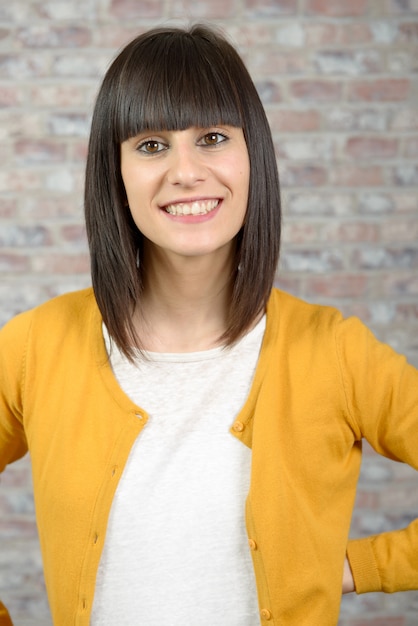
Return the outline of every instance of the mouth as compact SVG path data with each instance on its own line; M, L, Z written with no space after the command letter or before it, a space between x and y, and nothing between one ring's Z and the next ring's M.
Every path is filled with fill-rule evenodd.
M199 200L188 202L182 202L170 204L163 207L164 210L171 215L175 216L198 215L205 215L217 208L220 203L220 199L213 199L209 200Z

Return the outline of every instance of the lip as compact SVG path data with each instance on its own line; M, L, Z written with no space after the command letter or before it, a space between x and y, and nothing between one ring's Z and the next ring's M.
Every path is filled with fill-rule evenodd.
M198 196L200 197L186 198L182 198L160 205L159 208L167 214L175 218L190 216L195 217L201 217L211 213L217 209L218 209L223 199L218 197ZM175 207L179 207L178 211L175 210Z
M159 205L159 208L165 210L167 206L181 204L187 204L195 202L208 202L217 200L220 201L223 199L221 197L213 196L197 196L195 197L185 197L174 200L169 201Z
M194 224L206 221L212 219L218 213L224 199L217 197L209 197L205 196L203 197L198 197L177 199L177 200L160 205L160 208L165 216L169 219L179 223L183 223ZM216 206L205 212L196 214L188 213L190 214L174 214L168 211L167 207L183 204L190 205L197 202L211 203L216 202Z

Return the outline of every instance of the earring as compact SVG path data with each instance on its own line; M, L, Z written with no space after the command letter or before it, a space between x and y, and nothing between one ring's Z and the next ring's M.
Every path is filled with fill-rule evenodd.
M140 254L139 249L138 247L136 254L136 266L139 270L140 264Z

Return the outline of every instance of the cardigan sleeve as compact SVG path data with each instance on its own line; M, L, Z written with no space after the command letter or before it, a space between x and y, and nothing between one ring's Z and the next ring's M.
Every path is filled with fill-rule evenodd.
M23 394L25 367L25 350L30 323L30 313L24 313L19 315L6 324L0 331L0 473L10 463L22 457L27 451L27 445L23 423Z
M0 626L13 626L13 624L11 620L11 618L6 608L2 602L0 600Z
M341 323L337 331L336 339L348 415L358 439L365 438L378 453L395 461L404 462L418 470L418 370L387 345L379 342L359 320L350 319ZM418 520L414 520L407 528L350 541L347 552L355 583L356 593L376 591L392 592L418 589Z

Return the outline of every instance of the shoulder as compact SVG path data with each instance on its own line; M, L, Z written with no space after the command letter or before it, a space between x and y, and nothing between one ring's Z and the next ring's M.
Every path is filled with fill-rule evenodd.
M62 332L67 332L75 325L81 325L97 307L92 288L68 293L58 296L27 311L20 313L7 322L0 330L0 341L2 345L12 342L21 343L33 329L45 336L58 335Z
M44 320L48 318L54 319L56 323L65 322L69 319L76 319L80 316L88 314L96 304L92 288L66 293L56 297L40 305L31 311L34 319L39 319Z
M274 323L286 328L287 332L293 331L299 333L313 329L317 331L321 329L328 331L343 320L343 315L336 307L329 306L308 302L276 288L274 288L270 295L267 308L267 317Z
M374 354L386 359L396 354L392 348L376 338L373 332L365 323L355 316L345 317L340 310L332 306L310 303L277 289L273 289L270 298L267 309L267 327L272 338L289 348L299 348L303 350L311 350L318 358L323 357L328 360L334 354L341 364L355 364L354 371L358 365L358 361Z
M322 355L329 359L333 355L341 356L348 351L363 351L366 343L378 343L370 329L357 317L345 317L340 310L332 306L310 303L277 289L273 289L267 306L267 327L272 343L279 343L287 349L299 348L303 350L311 350L313 354Z

